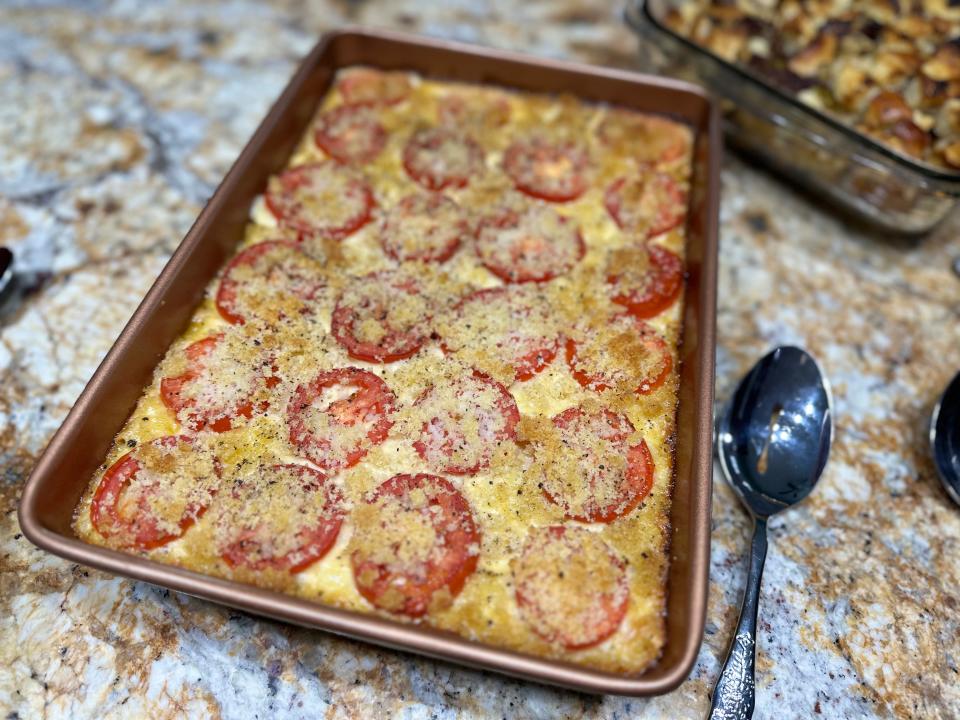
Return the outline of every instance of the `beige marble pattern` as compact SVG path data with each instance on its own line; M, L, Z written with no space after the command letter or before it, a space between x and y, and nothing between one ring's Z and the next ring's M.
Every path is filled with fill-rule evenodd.
M260 2L127 1L74 0L69 2L5 2L0 9L0 241L16 250L22 275L17 301L2 311L0 358L0 718L257 717L282 718L701 718L734 623L744 575L749 522L722 480L715 486L710 610L705 642L691 679L669 696L648 700L591 697L523 683L259 619L166 591L73 566L33 548L20 534L14 510L26 474L137 303L297 63L322 32L350 21L386 26L595 63L632 67L636 42L620 20L620 7L605 0L513 3L507 0ZM825 477L811 499L774 521L762 597L758 665L758 718L952 718L960 716L958 605L960 598L960 515L937 485L925 442L926 419L936 396L960 364L960 280L949 268L960 252L958 217L919 242L891 241L851 227L770 176L730 157L724 168L717 394L723 399L756 358L776 343L798 343L816 353L834 383L837 415L836 445Z

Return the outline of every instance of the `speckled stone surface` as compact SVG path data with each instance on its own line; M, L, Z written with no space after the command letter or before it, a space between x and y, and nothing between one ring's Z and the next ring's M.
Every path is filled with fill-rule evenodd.
M449 718L701 718L732 629L742 588L749 522L722 480L715 486L710 606L705 642L690 680L669 696L648 700L595 698L505 679L251 617L197 600L68 564L33 548L21 535L14 515L21 486L35 460L139 300L304 53L322 32L350 21L631 68L636 41L620 21L620 7L605 0L515 3L508 0L289 2L7 2L0 6L0 241L15 249L20 263L22 301L3 313L0 343L0 717ZM821 360L834 385L837 416L836 445L823 482L808 501L774 521L761 601L757 718L960 718L960 562L960 514L938 487L926 449L925 422L937 394L960 364L960 280L949 268L960 252L958 217L921 242L893 242L850 227L767 175L730 157L724 166L717 396L723 399L756 358L775 343L802 343Z

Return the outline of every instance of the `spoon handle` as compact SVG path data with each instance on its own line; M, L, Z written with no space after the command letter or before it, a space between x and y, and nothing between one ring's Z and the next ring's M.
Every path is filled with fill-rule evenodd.
M710 720L747 720L753 716L755 697L755 680L754 675L757 615L762 573L767 551L767 527L765 518L756 518L751 546L749 570L739 622L724 665L714 690Z

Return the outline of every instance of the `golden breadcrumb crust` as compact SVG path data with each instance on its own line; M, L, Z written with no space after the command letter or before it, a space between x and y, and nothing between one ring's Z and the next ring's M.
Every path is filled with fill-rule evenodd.
M480 535L475 567L458 596L433 603L421 622L496 646L615 672L639 673L658 656L664 643L666 578L682 307L679 300L646 323L665 340L674 366L665 382L647 395L633 391L652 363L612 318L624 309L610 302L607 267L643 240L643 218L633 219L630 232L619 229L604 206L604 190L619 177L655 168L687 189L693 138L690 129L672 121L562 96L531 94L410 77L408 98L375 109L387 133L382 151L352 171L371 186L376 204L371 221L344 239L305 238L296 250L283 246L272 251L296 282L295 292L280 292L273 281L241 266L231 276L242 285L237 305L247 322L229 325L216 309L219 275L181 338L170 348L77 509L74 526L80 537L91 543L118 546L118 539L101 535L91 524L90 504L104 470L128 452L136 453L155 438L186 433L194 440L179 451L217 462L221 477L207 512L177 540L140 553L158 561L277 590L331 606L407 619L371 605L356 589L350 558L356 550L382 561L425 558L438 535L420 513L393 509L398 525L384 532L379 550L371 533L357 534L357 527L374 527L396 500L370 498L378 486L399 472L443 475L465 497ZM510 286L532 309L518 314L515 305L490 303L489 312L475 313L477 328L465 327L457 304L473 291L505 285L481 263L469 236L446 262L397 262L380 244L386 214L407 195L423 191L402 167L405 143L416 131L452 120L482 148L483 162L466 186L443 189L471 222L510 202L549 215L545 225L557 233L558 217L581 233L585 254L566 272L547 282ZM258 477L296 483L295 472L263 473L259 469L286 464L310 464L290 441L285 411L296 389L327 369L359 367L382 378L395 396L387 440L376 443L357 430L334 440L335 447L361 446L366 454L354 467L323 470L337 492L344 523L328 555L299 573L228 565L221 556L232 522L251 527L258 519L283 533L296 533L304 514L329 512L329 500L299 486L287 498L273 486L249 492ZM564 434L550 419L575 405L590 413L606 410L625 415L635 428L625 445L646 441L654 467L652 491L638 507L609 524L570 521L542 492L543 475L579 466L562 458ZM629 594L625 617L611 636L593 647L574 651L544 637L557 618L532 618L518 609L515 574L536 578L536 569L517 560L532 532L555 525L572 526L569 539L590 533L581 558L559 547L543 554L542 563L567 562L577 586L594 580L612 588L623 574ZM497 441L481 456L464 449L462 461L487 463L473 475L454 476L440 471L429 452L424 460L412 445L444 401L453 413L463 400L455 392L476 369L510 391L519 413L515 440ZM385 298L391 326L428 325L425 345L410 358L384 364L352 359L331 334L331 316L338 298L365 295L360 278L381 270L414 281L423 295ZM519 195L503 169L503 152L514 140L528 136L577 143L587 151L587 189L575 201L550 203ZM485 340L514 330L521 336L591 333L584 353L607 365L617 381L601 393L581 386L570 373L559 338L556 355L544 370L525 382L517 382L513 366ZM229 432L190 431L161 400L161 381L187 372L185 349L194 341L223 334L210 360L212 371L189 391L191 401L238 405L245 400L243 388L254 383L250 418L234 417ZM297 243L298 233L279 224L260 199L254 206L241 250L269 239ZM289 167L326 160L309 131L291 158ZM587 611L557 586L542 595L558 613ZM651 240L684 257L683 223ZM357 338L377 342L383 331L376 323L355 327ZM611 456L604 440L595 437L593 451L616 467L624 458ZM320 112L344 104L336 85L322 101ZM477 418L465 417L465 434L486 432ZM613 557L623 564L589 571L589 563ZM490 404L496 392L472 389L476 401ZM416 239L406 235L393 240L404 253ZM447 223L456 219L450 208L440 208L437 216ZM277 547L287 552L297 544L277 537ZM316 412L309 422L322 426L329 419ZM341 200L331 195L322 201L335 206ZM339 221L350 213L332 208ZM387 607L403 604L387 596ZM255 507L238 500L254 497Z

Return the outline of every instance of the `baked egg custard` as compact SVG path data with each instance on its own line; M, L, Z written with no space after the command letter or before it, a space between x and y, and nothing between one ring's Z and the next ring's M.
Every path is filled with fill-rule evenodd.
M429 80L416 75L355 67L341 70L285 170L272 177L252 209L244 240L210 286L184 334L170 347L75 512L74 529L86 541L345 609L443 629L477 642L617 673L639 673L658 657L665 640L665 607L684 270L684 233L693 136L688 126L662 117L567 97Z

